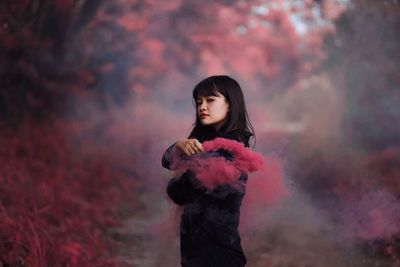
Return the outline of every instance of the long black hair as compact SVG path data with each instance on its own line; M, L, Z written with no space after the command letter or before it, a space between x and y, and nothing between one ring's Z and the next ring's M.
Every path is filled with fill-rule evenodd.
M193 128L188 138L195 138L201 140L207 139L209 135L216 132L216 134L234 133L240 141L244 142L248 147L250 138L255 139L255 133L248 116L241 87L237 81L230 77L225 75L214 75L206 78L198 83L193 90L193 103L195 108L196 118ZM205 97L213 95L213 96L217 96L217 92L224 96L229 105L229 111L227 114L227 119L223 125L216 131L213 126L202 125L199 117L197 113L197 100L200 96ZM255 145L255 140L253 146Z

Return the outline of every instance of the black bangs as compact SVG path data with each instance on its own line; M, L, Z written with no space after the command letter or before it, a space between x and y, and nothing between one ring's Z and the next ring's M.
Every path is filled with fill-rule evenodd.
M200 96L206 97L207 96L217 96L218 89L214 82L210 80L204 80L197 85L193 91L193 99L196 100Z

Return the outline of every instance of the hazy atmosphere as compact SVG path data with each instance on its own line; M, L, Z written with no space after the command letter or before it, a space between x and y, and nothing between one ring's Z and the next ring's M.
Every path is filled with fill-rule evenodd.
M296 0L222 1L86 0L2 0L0 7L0 266L105 266L180 267L179 240L180 209L166 195L166 184L176 174L161 167L161 155L172 143L187 137L195 120L192 91L197 82L210 75L223 74L235 78L242 87L250 119L256 133L255 151L263 156L266 163L265 170L250 174L239 227L248 267L400 267L400 0Z

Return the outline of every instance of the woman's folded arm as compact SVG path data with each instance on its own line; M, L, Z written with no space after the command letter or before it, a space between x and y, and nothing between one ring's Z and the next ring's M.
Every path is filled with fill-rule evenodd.
M189 157L178 151L179 150L175 147L176 141L175 143L169 146L164 153L162 157L161 163L163 167L169 169L169 170L173 170L176 169L176 165L177 161L183 160L187 160L188 158Z
M195 174L192 171L188 170L178 178L175 177L170 180L167 187L167 194L176 204L180 205L184 205L192 202L203 194L206 190L200 185L198 180L195 178Z

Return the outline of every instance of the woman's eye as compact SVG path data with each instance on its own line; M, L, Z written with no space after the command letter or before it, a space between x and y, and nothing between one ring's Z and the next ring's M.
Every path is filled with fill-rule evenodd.
M212 102L216 99L212 98L209 98L204 100L207 102ZM203 101L199 100L201 101L197 101L196 103L197 105L201 105Z

